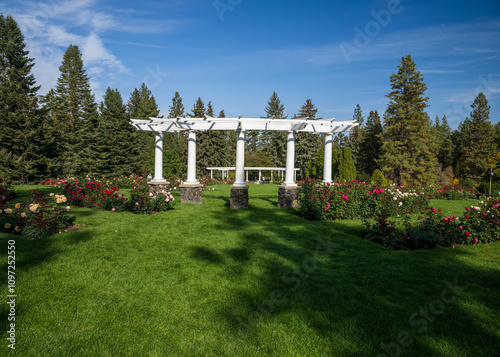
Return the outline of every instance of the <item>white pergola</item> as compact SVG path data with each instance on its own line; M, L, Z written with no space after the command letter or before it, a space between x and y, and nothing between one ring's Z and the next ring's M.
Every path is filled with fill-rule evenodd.
M280 167L244 167L246 177L246 181L250 181L248 175L249 171L258 171L259 173L258 180L261 181L262 171L271 171L271 180L273 180L273 171L277 171L281 179L283 179L283 174L286 170L286 168ZM228 178L228 171L235 171L236 167L207 167L206 169L210 171L211 179L213 179L213 171L221 171L223 178ZM294 182L295 180L297 171L301 170L294 167Z
M323 134L325 139L324 144L324 164L323 181L331 184L332 145L334 133L351 131L357 124L353 121L341 121L337 122L333 119L323 120L311 120L307 118L285 119L253 118L214 118L210 117L198 118L189 118L179 117L177 118L152 118L145 120L131 119L131 123L137 130L154 132L156 137L155 146L155 173L152 183L163 183L167 181L162 177L163 165L163 134L169 132L175 133L184 131L188 131L188 150L187 179L184 184L200 184L196 177L196 132L212 130L233 130L237 131L235 178L234 187L246 187L244 162L245 132L249 130L264 131L282 131L288 133L287 142L285 177L284 186L289 187L297 186L294 179L295 139L295 132L307 132L315 134Z

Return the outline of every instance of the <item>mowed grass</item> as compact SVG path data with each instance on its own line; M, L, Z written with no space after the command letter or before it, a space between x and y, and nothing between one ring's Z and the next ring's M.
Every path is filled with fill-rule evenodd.
M16 239L16 351L8 351L6 338L0 345L0 355L39 356L474 356L496 356L500 346L500 243L425 251L403 252L393 251L360 238L364 231L361 221L309 222L297 216L294 209L277 209L277 185L250 185L250 208L246 210L229 210L230 186L215 186L215 191L203 191L203 205L177 204L174 210L147 216L79 208L71 209L84 229L55 235L42 241L30 241L0 233L4 293L7 297L7 240ZM475 201L433 201L432 205L457 216ZM8 328L8 304L1 304L1 326L4 336Z

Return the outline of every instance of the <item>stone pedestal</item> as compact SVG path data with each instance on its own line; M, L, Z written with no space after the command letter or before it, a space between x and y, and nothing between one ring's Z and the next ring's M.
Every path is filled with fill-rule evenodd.
M298 198L299 188L296 186L289 186L281 185L279 186L278 187L278 205L277 205L279 208L283 208L298 207Z
M202 191L203 185L201 184L182 184L181 186L180 184L181 203L203 204L202 203Z
M149 193L152 193L154 197L155 196L156 196L163 191L168 192L169 190L169 183L165 181L166 182L150 182L152 181L148 182L149 188Z
M231 186L230 203L230 208L233 209L246 209L249 207L248 200L248 186Z

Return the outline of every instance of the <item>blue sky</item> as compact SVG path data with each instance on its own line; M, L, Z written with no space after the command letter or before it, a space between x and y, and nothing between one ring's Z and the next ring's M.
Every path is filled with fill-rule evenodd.
M396 72L401 57L410 54L424 77L430 106L427 111L431 117L446 115L453 129L470 114L472 101L480 91L485 94L491 107L490 117L493 124L500 120L500 4L499 0L477 1L377 0L359 1L160 0L156 1L102 0L0 1L0 12L13 15L25 35L28 49L36 64L33 71L43 94L55 86L63 53L70 44L79 45L97 102L101 100L107 87L118 88L126 102L132 90L145 82L152 91L163 115L167 115L175 91L180 92L185 108L190 111L199 96L206 103L211 100L217 114L223 108L228 116L258 117L265 114L264 109L273 91L277 92L289 116L294 115L308 98L318 107L318 117L352 120L354 107L359 103L366 118L370 110L385 111L389 100L385 96L390 90L389 76Z

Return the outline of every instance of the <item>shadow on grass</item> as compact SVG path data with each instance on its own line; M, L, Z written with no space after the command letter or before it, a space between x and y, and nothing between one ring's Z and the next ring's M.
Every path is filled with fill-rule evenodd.
M393 251L365 240L358 236L366 230L353 221L310 222L298 217L295 210L283 210L269 207L273 197L258 197L250 201L250 208L246 210L217 212L212 213L218 229L239 231L239 246L220 252L207 247L194 247L193 257L201 261L226 266L228 279L248 273L241 266L259 265L259 274L252 285L233 289L232 305L224 306L219 313L219 317L229 331L237 335L246 332L251 339L264 329L265 325L287 321L290 315L296 316L301 322L324 340L330 352L342 353L342 344L355 355L426 355L454 354L457 350L464 355L494 355L499 342L498 334L490 321L478 319L476 307L490 311L499 311L498 291L500 280L497 270L486 268L480 270L467 265L463 258L475 254L459 249L445 249L430 251L403 252ZM292 326L285 328L296 332L305 326Z

